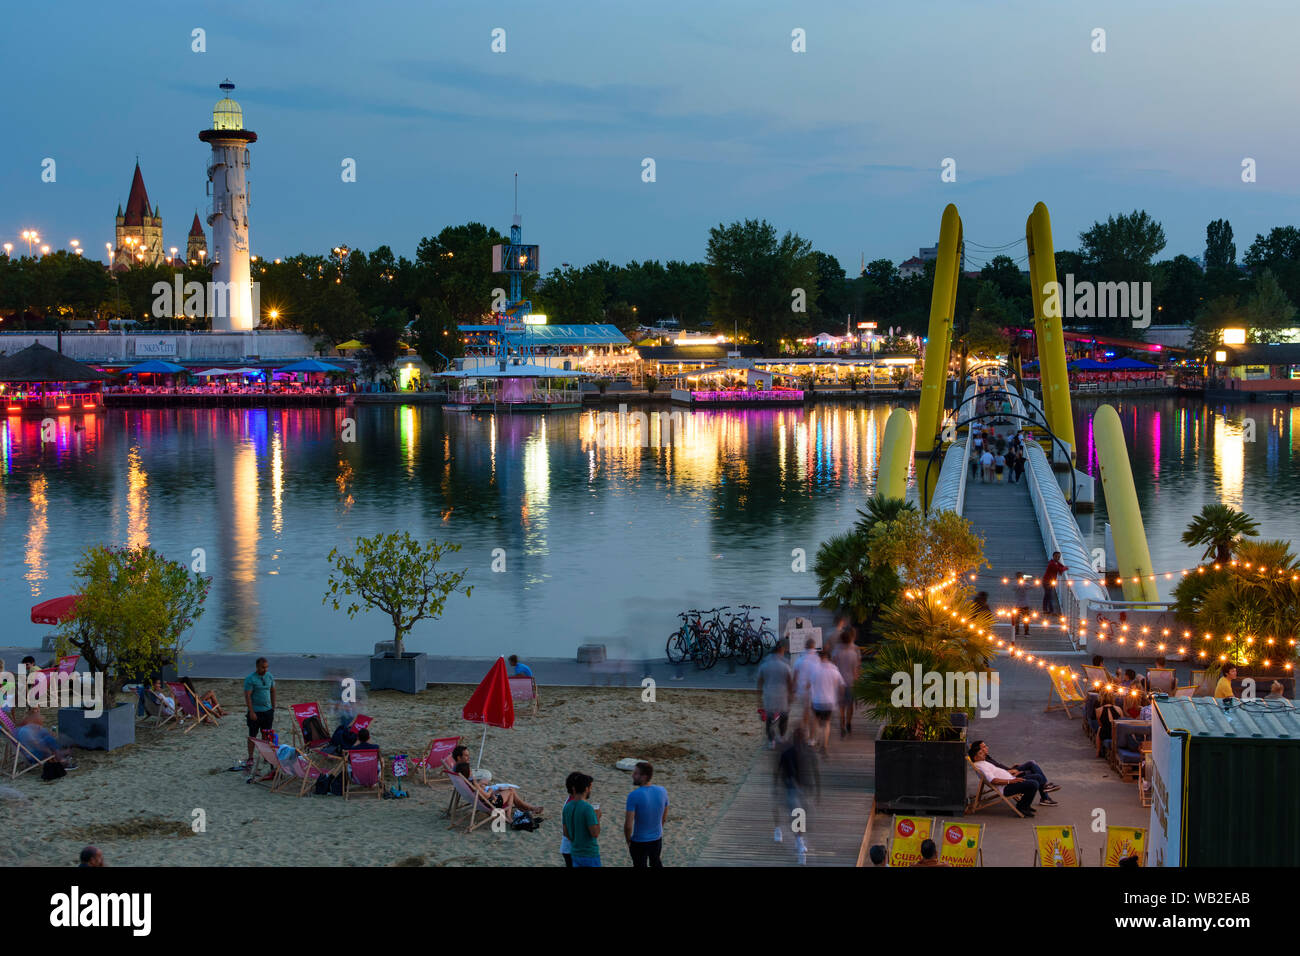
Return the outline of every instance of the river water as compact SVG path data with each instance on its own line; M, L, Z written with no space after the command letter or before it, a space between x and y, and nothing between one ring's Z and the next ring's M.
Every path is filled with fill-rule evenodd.
M373 612L350 619L323 604L329 549L379 531L401 530L462 545L450 566L466 568L473 595L452 597L440 621L417 624L408 645L435 655L569 657L581 643L606 643L611 656L658 657L681 609L750 602L774 619L779 597L815 593L813 574L796 570L804 553L810 568L819 541L849 525L871 491L889 407L826 403L807 408L684 412L684 428L671 437L652 429L651 448L578 412L507 416L445 412L433 407L361 407L354 410L220 409L110 410L105 416L62 417L44 443L39 420L0 421L0 592L6 621L4 645L36 644L46 629L28 622L29 605L73 590L73 565L87 544L150 544L174 559L204 564L215 585L188 647L197 651L359 653L392 636L387 619ZM1193 565L1198 555L1177 541L1188 520L1204 503L1222 500L1254 514L1268 537L1300 538L1300 410L1279 404L1209 406L1184 398L1140 398L1116 403L1125 428L1154 564L1162 571ZM1088 424L1096 402L1084 402L1075 413L1082 469L1097 472ZM1098 514L1083 526L1098 547L1106 513L1098 488ZM355 418L355 441L344 441L344 415ZM1027 543L1027 555L1040 556L1037 541Z

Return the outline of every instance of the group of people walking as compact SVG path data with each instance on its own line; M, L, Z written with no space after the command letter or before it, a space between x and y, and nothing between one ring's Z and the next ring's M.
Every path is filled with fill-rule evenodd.
M1008 481L1013 484L1023 480L1026 464L1026 442L1032 440L1027 433L1018 432L1008 437L997 434L994 429L983 429L973 437L970 463L970 478L990 483Z

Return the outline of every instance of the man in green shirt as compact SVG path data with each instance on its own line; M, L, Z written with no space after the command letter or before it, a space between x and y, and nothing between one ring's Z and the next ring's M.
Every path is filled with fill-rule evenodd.
M243 686L247 712L246 717L248 728L248 765L252 767L254 746L253 742L262 732L272 730L276 698L275 683L266 658L257 658L254 672L246 677Z
M600 809L589 802L594 778L577 772L573 777L573 797L565 806L562 814L563 834L571 843L571 858L574 867L601 867L599 852L598 839L600 831Z

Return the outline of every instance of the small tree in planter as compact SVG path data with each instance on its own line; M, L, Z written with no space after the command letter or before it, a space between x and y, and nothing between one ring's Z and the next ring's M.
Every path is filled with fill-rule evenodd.
M72 614L61 623L58 635L59 654L79 653L93 674L103 674L105 714L91 718L70 708L60 709L59 732L78 745L111 749L134 741L134 706L115 707L116 695L126 679L154 674L178 659L188 631L202 615L211 581L179 562L168 560L150 547L95 547L86 550L75 568L79 597Z
M654 394L656 390L658 382L657 378L653 375L648 374L643 377L643 381L648 394Z
M903 587L893 566L886 562L874 560L871 554L869 535L877 523L894 519L902 510L915 510L913 505L900 499L888 499L876 494L867 500L865 511L859 510L860 519L850 531L827 539L820 547L815 558L814 570L823 607L848 613L862 638L870 640L878 616L895 598Z
M895 518L876 521L867 533L871 561L893 568L904 588L880 616L881 641L865 659L855 693L871 717L883 723L875 745L877 801L886 808L959 812L965 803L966 781L963 735L953 719L960 713L968 720L975 708L968 694L978 694L981 680L988 689L987 635L994 625L993 616L973 605L969 588L962 583L968 573L985 564L981 539L971 530L969 522L952 512L940 511L925 515L910 509L898 509Z
M391 688L410 693L421 691L427 685L426 654L404 654L404 638L418 621L440 617L448 598L457 591L469 596L473 586L462 586L467 570L439 571L437 566L445 556L459 552L461 545L432 540L423 545L406 531L356 539L354 556L344 555L335 547L328 556L332 569L323 603L331 603L335 610L345 609L350 619L362 610L376 610L388 615L394 628L394 654L371 657L371 690Z

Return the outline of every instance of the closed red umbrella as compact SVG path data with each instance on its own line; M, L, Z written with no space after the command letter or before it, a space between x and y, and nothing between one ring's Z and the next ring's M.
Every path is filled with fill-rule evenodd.
M480 764L488 726L495 726L508 729L513 726L515 720L513 701L509 685L505 660L500 656L480 683L463 709L462 714L465 720L484 724L484 733L476 768Z
M69 595L44 601L31 608L31 622L39 624L56 625L72 614L79 599L80 595Z

